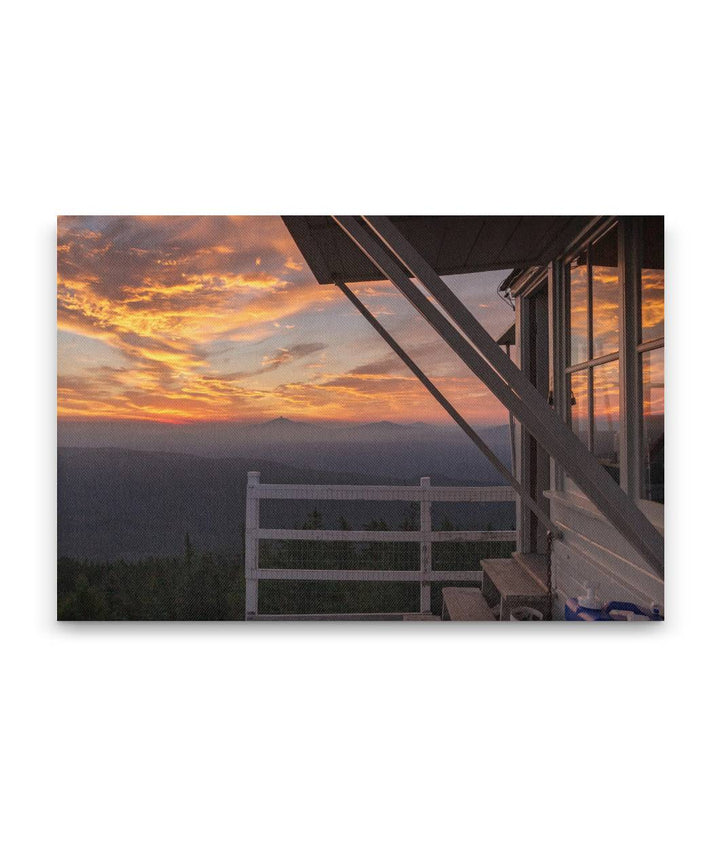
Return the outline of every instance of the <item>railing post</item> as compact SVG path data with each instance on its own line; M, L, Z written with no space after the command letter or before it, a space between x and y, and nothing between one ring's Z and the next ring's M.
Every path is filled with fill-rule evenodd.
M258 579L257 574L259 562L258 536L259 522L259 498L256 491L260 481L260 473L252 471L247 473L246 506L245 546L245 620L251 620L258 612Z
M431 502L429 498L430 477L422 477L419 482L422 489L420 507L420 528L421 532L420 553L420 574L421 578L420 597L420 611L426 613L431 612L431 593L430 574L432 567L432 545Z

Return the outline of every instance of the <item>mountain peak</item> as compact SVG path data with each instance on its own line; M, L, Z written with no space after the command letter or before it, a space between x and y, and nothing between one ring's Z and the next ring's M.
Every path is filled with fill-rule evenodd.
M285 417L281 416L262 423L265 426L273 426L294 425L303 424L299 422Z

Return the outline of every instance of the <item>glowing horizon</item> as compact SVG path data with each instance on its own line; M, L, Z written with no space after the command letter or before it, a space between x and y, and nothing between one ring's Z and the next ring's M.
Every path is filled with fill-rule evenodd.
M317 285L280 217L61 217L58 221L58 418L63 421L147 421L177 424L211 422L261 422L281 416L304 421L370 422L379 421L446 423L445 413L335 287ZM380 282L355 285L354 289L469 420L488 425L505 421L507 412L412 310L390 284ZM512 311L495 293L503 272L447 278L454 289L495 336L512 324Z

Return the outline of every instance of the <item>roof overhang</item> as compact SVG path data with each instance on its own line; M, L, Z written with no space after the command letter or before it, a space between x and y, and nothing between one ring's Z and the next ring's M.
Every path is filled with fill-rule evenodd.
M507 330L496 340L498 345L516 345L516 326L514 321Z
M448 275L520 268L546 264L559 255L594 218L582 216L417 216L394 216L389 219L439 275ZM376 281L386 279L366 256L347 236L330 216L283 216L283 220L319 284L328 284L340 280L347 283Z

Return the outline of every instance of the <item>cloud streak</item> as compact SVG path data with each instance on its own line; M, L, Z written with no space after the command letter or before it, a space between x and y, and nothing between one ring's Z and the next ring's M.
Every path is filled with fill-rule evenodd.
M58 414L61 419L140 419L173 421L262 419L283 414L302 418L373 419L443 418L417 382L333 286L318 286L279 217L61 217L58 222L58 315L59 341ZM479 407L481 386L460 377L444 349L422 327L391 285L358 283L357 290L377 314L385 314L415 359L439 376L448 393L462 397L470 408Z
M263 341L287 320L307 311L324 308L340 299L335 289L316 285L279 218L239 218L229 217L165 218L125 217L117 218L60 218L58 224L58 329L107 344L117 352L128 368L111 376L99 370L94 377L64 377L58 387L60 416L92 415L137 417L138 408L161 418L198 418L202 415L242 416L246 399L259 397L228 382L273 370L322 349L323 344L313 342L275 349L257 372L244 371L210 374L209 348L219 341L238 345Z
M287 348L280 348L263 358L260 368L248 371L233 372L215 376L206 379L219 379L231 381L253 377L271 372L280 367L321 351L327 346L323 343L300 343Z

